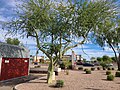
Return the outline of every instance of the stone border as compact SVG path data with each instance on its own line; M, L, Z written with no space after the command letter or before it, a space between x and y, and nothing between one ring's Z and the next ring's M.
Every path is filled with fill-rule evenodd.
M18 90L18 88L16 88L24 83L20 83L22 84L15 85L13 88L13 90ZM42 79L47 77L45 76L41 77L37 79ZM34 80L36 80L35 78ZM31 79L30 81L32 81ZM27 83L26 81L25 83ZM29 81L28 80L28 82L29 82Z

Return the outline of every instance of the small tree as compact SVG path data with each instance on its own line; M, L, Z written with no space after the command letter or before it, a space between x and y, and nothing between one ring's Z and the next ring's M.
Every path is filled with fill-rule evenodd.
M31 37L36 39L37 46L38 50L42 51L45 55L49 58L50 62L48 69L48 76L47 81L48 83L52 83L52 77L54 69L55 66L59 59L60 61L62 57L69 49L76 47L79 45L84 44L88 37L90 32L96 31L96 30L100 24L104 25L103 20L112 16L114 11L112 9L111 5L113 2L108 3L110 2L104 0L100 1L93 2L88 0L68 0L64 2L63 1L63 0L58 1L54 0L30 0L27 2L23 3L22 7L18 8L23 12L19 12L18 10L17 16L18 15L16 20L14 20L7 25L5 25L8 32L11 32L15 34L18 33L27 37ZM74 42L77 40L79 40L78 42Z

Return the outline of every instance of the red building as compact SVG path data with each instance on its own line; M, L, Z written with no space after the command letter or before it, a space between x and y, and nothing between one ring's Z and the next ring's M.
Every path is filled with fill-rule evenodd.
M10 45L5 43L1 43L0 41L0 81L5 80L6 80L19 77L23 76L27 76L29 74L28 70L29 72L29 60L28 55L29 57L29 52L26 48L14 45Z

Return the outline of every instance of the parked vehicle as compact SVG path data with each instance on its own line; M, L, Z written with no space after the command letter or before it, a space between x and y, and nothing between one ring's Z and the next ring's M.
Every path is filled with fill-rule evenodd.
M94 66L94 64L86 63L84 63L83 66Z
M77 65L83 65L83 63L81 62L76 62Z

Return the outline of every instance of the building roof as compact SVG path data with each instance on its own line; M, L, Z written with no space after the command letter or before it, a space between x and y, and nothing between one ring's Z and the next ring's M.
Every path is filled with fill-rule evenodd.
M13 57L17 58L20 57L18 58L26 57L29 52L29 50L27 48L20 46L7 44L7 43L0 42L0 57Z

